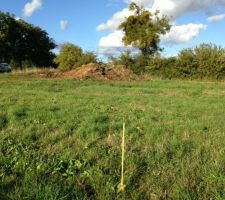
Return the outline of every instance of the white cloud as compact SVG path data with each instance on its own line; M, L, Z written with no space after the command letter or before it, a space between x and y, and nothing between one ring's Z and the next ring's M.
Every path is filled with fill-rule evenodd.
M32 0L32 2L26 3L23 10L23 15L26 17L30 17L33 13L34 12L37 10L41 9L42 5L42 0Z
M213 10L219 8L225 8L225 0L180 0L123 0L128 4L132 2L142 5L148 10L153 12L158 9L162 15L165 15L169 17L171 21L170 23L174 25L171 29L170 33L169 33L162 37L162 43L165 45L174 45L179 44L186 43L197 37L201 31L207 29L206 25L202 24L197 24L191 23L180 25L176 25L176 19L188 13L197 12L202 12L206 14L213 13ZM119 48L114 45L116 44L121 44L121 47L123 47L121 40L122 36L118 33L117 28L118 26L124 19L133 13L126 8L114 14L108 21L97 26L97 31L110 31L109 35L104 37L100 39L99 44L100 48L104 47L106 50L106 46L110 47L110 43L112 48ZM216 21L223 20L220 18L225 18L225 16L220 15L220 16L209 17L207 21Z
M124 0L124 2L129 4L133 2L139 5L141 5L147 7L151 7L151 6L154 2L154 0Z
M209 22L213 22L222 21L224 18L225 20L225 14L222 14L218 15L214 15L207 18L207 19Z
M111 19L110 19L105 23L103 23L97 26L97 31L103 31L108 30L112 31L116 30L119 25L125 18L130 16L133 13L127 8L126 8L121 11L114 14Z
M106 36L101 38L99 44L99 46L104 47L119 47L123 46L122 40L123 36L124 35L122 31L118 30L114 31L116 32L110 33L110 34Z
M60 23L60 29L63 31L67 29L69 25L69 24L67 20L61 20Z
M210 13L212 8L225 8L225 0L200 0L202 1L194 0L123 0L129 4L129 3L134 2L145 6L145 8L151 11L153 11L159 9L161 14L168 16L171 20L175 20L183 15L187 13L200 11L205 13L206 14ZM126 17L130 16L133 12L129 11L130 10L126 8L116 13L108 20L108 21L97 26L97 30L100 31L105 31L107 30L112 31L116 30L118 26Z
M125 48L122 42L122 39L124 35L123 31L117 30L113 32L104 37L101 38L99 42L99 54L106 55L115 55L124 50L125 50Z
M117 7L121 1L122 0L107 0L107 2L106 6L109 7Z
M225 0L126 0L127 3L135 2L138 4L144 5L147 8L154 9L152 10L158 9L160 10L162 14L167 15L167 16L173 18L171 19L176 19L187 13L201 11L207 14L207 13L211 12L212 8L225 8Z
M189 24L174 26L173 25L170 31L170 32L165 35L164 34L161 38L161 43L165 45L170 45L181 44L186 43L190 41L198 36L201 30L205 30L207 27L206 25L202 24L197 24L189 23Z
M169 46L187 43L197 37L200 33L200 31L204 30L208 27L207 26L203 24L195 24L191 23L189 24L172 26L171 31L165 35L164 34L161 38L161 44ZM115 55L122 51L127 50L132 48L130 47L124 47L122 40L124 33L121 31L117 30L113 32L104 37L101 38L99 42L99 52L100 54L109 55Z
M121 53L126 51L130 51L134 49L133 48L125 47L124 46L120 47L113 47L107 46L109 47L103 47L99 46L98 53L99 55L106 56L119 56L120 54Z

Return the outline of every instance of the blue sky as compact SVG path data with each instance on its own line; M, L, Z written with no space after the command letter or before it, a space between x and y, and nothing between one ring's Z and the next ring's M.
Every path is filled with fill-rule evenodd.
M18 17L23 19L46 30L53 39L59 44L66 42L70 42L81 46L83 49L98 52L102 54L115 53L123 47L121 40L123 33L116 31L116 26L126 17L130 14L126 8L131 1L133 1L144 6L152 12L155 8L160 9L162 14L169 16L173 25L170 33L162 38L161 46L165 48L164 55L175 55L180 49L194 46L204 42L207 43L215 43L225 47L225 0L204 0L198 1L194 0L94 0L68 0L64 1L54 0L0 0L0 10L4 12L9 12L14 14Z

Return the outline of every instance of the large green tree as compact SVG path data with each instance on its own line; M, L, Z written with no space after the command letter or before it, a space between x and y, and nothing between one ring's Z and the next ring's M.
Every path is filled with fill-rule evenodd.
M3 60L7 62L13 62L20 67L26 60L36 66L48 66L52 65L52 60L53 62L54 55L51 50L56 47L55 42L49 37L47 32L43 30L39 27L28 23L23 20L16 20L14 16L7 13L0 12L0 60Z
M169 21L168 20L165 16L161 17L159 15L159 11L154 12L156 13L152 13L142 7L141 7L134 3L131 3L129 7L130 10L134 12L134 14L125 19L125 21L120 24L119 28L121 31L122 29L125 34L123 38L123 41L125 45L131 45L134 47L139 49L144 56L150 56L152 55L159 50L160 36L166 34L170 29Z
M12 16L8 13L4 13L0 12L0 59L3 60L9 61L13 53L12 52L12 43L14 43L17 36L17 29L18 29L16 21L13 16Z

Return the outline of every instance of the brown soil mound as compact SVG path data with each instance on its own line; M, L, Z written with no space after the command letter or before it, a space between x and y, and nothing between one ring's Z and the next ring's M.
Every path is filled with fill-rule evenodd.
M86 80L90 79L91 80L136 80L137 78L137 76L133 74L131 70L128 69L123 66L119 66L107 67L103 65L99 64L92 63L85 65L84 65L76 69L60 74L60 77L67 79Z

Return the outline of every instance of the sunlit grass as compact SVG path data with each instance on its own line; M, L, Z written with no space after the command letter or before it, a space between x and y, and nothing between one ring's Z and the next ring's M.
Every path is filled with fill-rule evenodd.
M225 125L224 121L225 105L225 83L211 83L172 81L152 81L128 83L124 82L86 82L55 80L40 80L17 74L0 74L0 196L5 199L130 199L225 199ZM124 177L126 188L123 193L117 193L117 186L121 180L121 133L123 120L126 124L126 147Z

